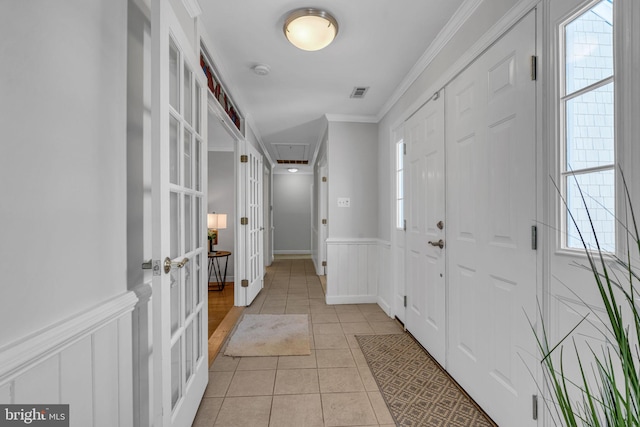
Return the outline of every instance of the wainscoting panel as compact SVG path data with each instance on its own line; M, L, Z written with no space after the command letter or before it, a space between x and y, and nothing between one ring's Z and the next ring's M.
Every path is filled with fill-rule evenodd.
M71 426L114 427L129 427L133 425L132 375L132 327L131 316L138 299L133 292L128 292L79 315L61 322L33 335L0 348L0 403L33 404L70 404Z
M327 294L326 298L327 304L341 304L378 303L378 285L381 273L379 239L345 239L329 238L327 242ZM382 269L387 270L384 263ZM388 274L384 270L382 274Z
M378 304L389 316L393 316L392 300L395 287L392 280L393 262L391 247L391 243L386 241L378 241L378 258L377 265L378 271L377 300Z

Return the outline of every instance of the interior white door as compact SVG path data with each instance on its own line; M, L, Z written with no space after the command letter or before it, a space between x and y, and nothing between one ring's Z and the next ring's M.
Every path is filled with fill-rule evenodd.
M242 226L244 233L246 258L245 269L245 279L247 280L245 290L245 305L250 305L263 287L264 279L263 230L263 187L262 183L263 175L263 162L262 155L250 144L246 143L247 162L243 163L244 202L243 217L247 218L247 224Z
M532 395L537 394L535 383L522 360L536 354L535 340L524 312L535 320L537 291L536 251L532 249L531 227L536 224L536 85L530 74L530 57L536 53L535 38L536 18L533 10L446 87L447 185L449 308L448 325L450 330L447 368L453 376L499 425L510 426L536 425L531 414Z
M444 230L445 208L445 192L444 171L445 162L444 107L443 97L437 94L406 121L404 137L407 151L405 181L407 231L406 238L406 284L407 306L405 310L405 326L441 365L445 366L446 346L446 306Z
M205 239L206 149L204 145L206 129L203 99L205 83L198 66L197 56L192 50L167 0L155 0L152 5L152 107L152 198L153 316L154 340L153 344L154 370L154 426L191 426L208 380L208 363L206 355L207 330L206 277L207 255L204 243Z

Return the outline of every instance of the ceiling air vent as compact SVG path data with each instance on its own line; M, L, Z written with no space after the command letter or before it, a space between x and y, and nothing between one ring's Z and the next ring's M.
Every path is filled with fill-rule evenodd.
M350 96L350 98L363 99L366 93L369 89L369 87L354 87L354 88Z

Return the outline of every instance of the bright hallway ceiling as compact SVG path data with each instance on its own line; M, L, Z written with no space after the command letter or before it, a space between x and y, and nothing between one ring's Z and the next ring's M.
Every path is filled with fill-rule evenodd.
M216 1L199 0L202 10L201 19L212 42L213 55L224 83L250 126L267 149L271 160L307 160L310 166L296 166L302 171L311 171L318 144L323 134L324 114L340 120L377 122L417 76L434 50L433 43L458 23L476 0L317 0L310 2L298 0L266 0ZM339 32L332 44L320 51L310 52L298 49L288 42L283 33L283 24L289 12L304 7L312 7L326 10L338 20ZM349 98L355 87L370 87L362 100ZM252 68L259 64L268 65L270 74L262 76L255 73ZM286 169L288 165L276 165L276 169Z

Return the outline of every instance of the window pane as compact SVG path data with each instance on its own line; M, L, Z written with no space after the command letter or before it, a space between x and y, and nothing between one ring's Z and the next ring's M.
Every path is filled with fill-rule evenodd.
M193 250L193 237L194 229L193 225L192 208L192 195L184 195L184 231L185 241L184 252L189 252Z
M611 83L567 101L566 106L567 139L566 162L566 167L568 171L614 164L614 85Z
M195 131L199 136L201 132L200 126L201 128L200 107L200 99L201 87L196 80L195 84L195 88L194 111L194 123Z
M184 117L188 124L192 124L192 90L191 86L192 78L192 73L185 62L184 70L184 74L183 81L184 86L183 90L184 94Z
M578 233L580 231L588 248L597 249L595 238L597 237L601 249L611 252L615 251L615 180L614 169L609 170L567 177L567 207L573 216L575 223L568 216L567 221L568 227L567 246L571 248L584 248L583 244ZM579 191L581 190L584 197L584 202ZM595 237L592 229L592 224L595 231Z
M178 340L174 345L171 350L171 398L172 410L174 409L180 398L182 393L182 375L181 364L182 366L181 357L181 340Z
M179 194L172 192L170 195L170 256L172 260L179 256L180 252L180 233L179 229L180 221L180 215Z
M169 50L170 48L169 57L169 101L171 106L179 112L179 94L180 88L178 83L179 77L179 54L178 49L171 39Z
M565 27L566 59L566 93L569 94L613 75L613 19L612 2L608 0L603 0L591 9L574 20Z
M192 188L192 134L186 128L184 131L184 140L183 163L183 186L188 188Z
M178 329L181 323L180 315L181 297L181 270L177 268L172 268L170 272L170 307L171 333L172 337Z
M179 149L179 122L171 115L170 122L170 143L169 147L170 153L170 183L178 184L179 164L179 159L178 155Z

